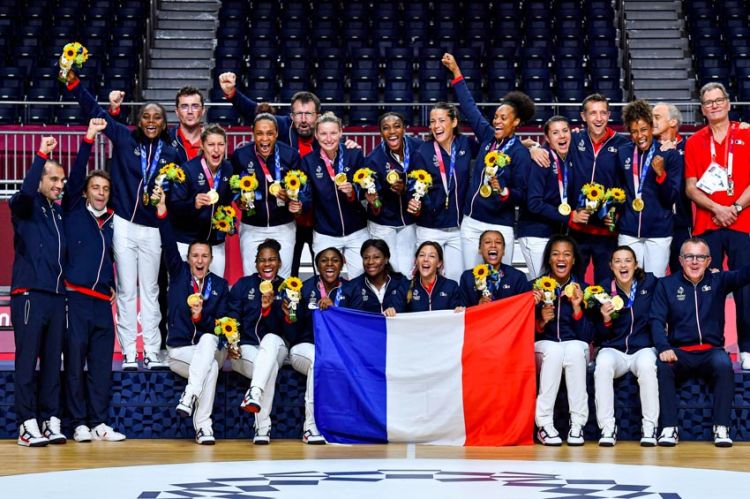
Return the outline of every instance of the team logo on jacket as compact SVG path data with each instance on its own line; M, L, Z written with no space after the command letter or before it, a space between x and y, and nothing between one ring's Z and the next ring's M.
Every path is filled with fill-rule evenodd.
M616 154L618 151L618 149L612 146L608 147L608 152Z
M198 184L201 186L205 185L206 181L206 180L205 176L203 172L200 172L198 176Z
M583 151L582 152L586 150L585 143L583 139L581 139L578 144L577 146L579 151Z
M447 297L449 295L446 292L442 291L439 294L439 296L443 297Z
M630 170L631 166L631 161L633 160L629 157L628 157L625 162L624 167L625 170Z
M323 178L323 174L322 169L320 165L318 165L316 169L315 174L316 178L321 179Z
M137 146L134 150L134 154L137 156L140 156L141 154L140 150Z
M706 284L707 285L703 285L701 289L704 292L711 291L712 287L710 285Z
M510 289L510 285L506 283L502 285L502 289Z
M466 151L462 149L462 150L459 151L458 155L460 156L464 156L466 153Z
M247 298L249 300L255 300L256 295L255 297L256 292L254 288L251 288L248 293Z
M681 286L677 289L677 293L676 297L678 301L684 301L685 299L685 295L684 290L682 286Z
M412 293L412 300L417 301L419 301L421 298L417 289L414 289Z
M737 139L733 142L737 145L743 145L745 144L743 140L741 139Z
M364 289L361 290L362 300L363 302L369 300L369 296L367 295L367 291Z
M646 289L642 289L640 292L641 295L644 295L648 293L648 290Z

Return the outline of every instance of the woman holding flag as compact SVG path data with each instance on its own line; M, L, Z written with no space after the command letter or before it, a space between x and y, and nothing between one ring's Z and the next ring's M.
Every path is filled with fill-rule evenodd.
M179 414L188 417L192 415L194 428L196 432L195 440L198 444L211 445L215 443L211 417L218 374L227 354L215 332L215 322L226 315L226 299L229 292L227 281L209 271L212 257L211 245L205 242L197 241L190 244L187 253L187 263L182 260L172 228L167 218L166 196L158 184L150 198L157 202L156 214L170 280L168 295L168 315L169 333L167 341L170 369L189 381L176 409Z
M635 100L623 108L623 122L631 137L631 143L619 148L617 156L618 165L627 197L618 226L619 231L618 244L631 246L646 272L651 272L657 277L665 277L670 255L670 248L674 226L673 205L680 201L681 183L683 172L682 158L675 149L661 151L659 142L653 137L653 116L651 107L645 100Z
M458 285L455 281L446 278L442 275L443 261L442 247L438 243L431 241L425 241L419 245L415 254L414 269L414 274L410 282L406 297L406 312L415 312L450 309L461 311L465 308Z
M570 427L567 439L568 446L584 445L583 428L588 419L588 399L586 383L586 368L589 356L589 343L591 339L591 328L588 320L584 315L583 291L581 283L577 282L575 276L580 274L581 259L575 240L568 236L554 235L548 242L545 248L542 276L535 281L534 288L543 292L542 303L537 306L535 351L539 375L539 385L535 415L539 441L544 445L559 446L562 442L553 420L553 413L562 375L565 375L570 411Z
M391 317L406 310L406 298L409 282L402 274L395 272L390 264L390 251L386 243L379 239L368 239L363 243L360 251L364 273L343 285L338 293L334 305L383 315Z
M282 264L280 273L286 276L290 275L296 236L296 227L291 207L286 205L290 201L287 189L287 174L291 171L300 171L301 161L298 152L291 147L278 141L278 124L275 116L267 113L261 113L255 116L253 131L254 141L247 145L236 149L232 156L234 171L240 179L254 177L257 188L252 193L256 200L240 198L239 205L243 211L240 238L243 267L243 275L250 275L255 267L254 253L259 244L269 238L277 240L281 246L280 253Z
M503 234L496 230L486 230L480 235L478 252L481 256L483 262L463 272L460 282L460 289L463 301L466 306L473 306L516 295L531 290L531 286L524 273L502 262L505 249L505 240Z
M311 195L301 202L290 204L290 211L296 214L309 211L315 206L315 222L313 236L313 251L316 254L329 246L337 248L346 256L347 274L350 279L361 275L363 270L357 254L362 244L368 237L365 211L358 198L353 182L354 173L364 166L364 158L360 149L346 149L341 141L342 131L342 121L330 111L318 117L315 126L315 136L320 146L320 151L309 154L303 159L303 169L307 177ZM372 203L376 199L371 197Z
M642 412L642 429L641 446L652 447L657 445L656 429L659 415L659 407L656 354L649 327L649 315L652 297L657 281L653 274L644 272L638 265L636 254L630 246L620 246L612 254L610 265L614 277L601 282L603 299L597 301L600 317L595 321L596 327L594 341L599 347L594 375L597 419L601 431L600 446L615 446L618 428L614 416L614 401L613 380L631 371L638 379Z
M406 275L410 272L414 262L411 256L416 243L416 228L413 215L408 212L408 202L410 197L407 193L406 185L413 158L423 141L405 134L406 129L404 117L397 112L387 112L379 118L379 126L382 142L366 157L366 166L375 172L380 187L378 195L382 206L375 208L371 203L368 210L368 228L370 237L384 240L394 252L392 263L395 270Z
M505 264L512 265L514 242L515 206L523 206L526 180L532 165L529 153L515 134L517 128L533 118L535 111L534 103L525 93L514 91L501 98L501 104L496 110L491 124L483 117L470 92L454 57L446 52L441 61L453 73L452 83L462 110L477 138L481 143L476 161L471 172L471 182L463 208L464 218L461 224L461 236L463 243L463 260L465 270L481 262L475 250L478 246L480 235L487 230L500 231L507 242L507 250L503 259Z
M232 194L230 187L230 180L232 173L232 164L225 159L226 143L226 133L223 128L215 124L208 124L201 133L201 154L184 164L185 182L174 184L169 201L170 218L178 244L178 249L183 259L187 258L189 244L195 240L207 241L212 247L211 273L224 277L225 266L225 240L228 229L221 230L220 225L215 222L217 211L224 209L232 209L231 216L234 220L234 210L231 206Z

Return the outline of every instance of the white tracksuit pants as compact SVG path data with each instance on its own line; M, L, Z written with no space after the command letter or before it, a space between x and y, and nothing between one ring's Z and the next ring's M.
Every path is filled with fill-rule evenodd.
M411 275L415 260L414 255L416 248L416 226L413 224L400 227L395 227L378 224L368 220L368 229L371 238L382 239L387 243L391 254L390 262L395 271L399 272L407 276Z
M209 270L220 277L224 278L226 256L225 258L225 242L217 245L212 246L212 261ZM189 247L189 244L177 242L178 250L183 260L187 262L187 255Z
M479 221L469 217L464 217L461 224L461 235L463 251L463 256L464 268L468 269L472 268L483 261L479 251L479 242L481 234L487 230L495 230L501 233L505 241L505 249L502 262L508 265L512 265L515 239L514 234L513 227L504 225L494 224Z
M571 422L584 426L588 419L588 399L586 383L586 369L589 352L588 344L578 340L572 340L559 342L546 340L535 341L535 350L537 366L539 373L539 390L537 398L535 419L538 427L553 424L553 412L563 372L565 376Z
M344 255L346 262L346 268L348 279L352 279L357 277L362 274L364 270L360 254L361 246L369 237L369 231L365 228L345 236L339 237L329 236L313 231L313 243L312 248L315 255L324 250L330 247L338 248Z
M428 241L433 241L441 245L443 250L444 272L445 277L458 282L464 270L464 260L462 254L462 235L459 228L443 229L436 229L417 226L416 231L417 246L423 242Z
M301 343L292 347L290 351L290 361L293 368L298 372L307 376L305 396L305 419L303 431L311 430L314 434L318 434L317 428L314 415L314 377L313 373L315 352L315 347L313 343Z
M280 254L281 264L279 275L285 278L290 276L294 251L294 247L296 242L296 226L295 222L291 222L281 225L269 227L256 226L243 223L240 224L240 246L243 268L243 275L247 276L253 274L256 268L255 262L258 246L267 239L273 239L279 242L281 246Z

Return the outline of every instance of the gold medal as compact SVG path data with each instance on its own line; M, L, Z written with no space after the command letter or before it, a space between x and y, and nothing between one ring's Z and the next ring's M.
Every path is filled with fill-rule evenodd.
M278 182L274 182L269 186L268 190L270 194L276 197L278 197L279 194L282 189L280 183Z
M566 285L564 289L564 295L570 299L571 297L572 299L575 294L577 286L573 283L569 283L571 284Z
M387 174L386 179L386 181L391 185L392 185L400 181L401 178L399 174L396 170L392 170Z
M572 210L570 205L567 203L561 203L558 208L558 212L562 215L564 216L568 216L570 215Z
M486 184L482 184L479 190L479 193L482 197L487 198L491 195L492 191L491 187Z
M619 296L615 296L611 299L611 303L614 311L619 311L623 309L624 305L623 299Z
M213 189L211 189L207 194L209 198L209 202L211 205L216 204L219 200L219 195L217 191Z
M144 205L147 206L149 205L149 197L148 193L144 191L142 198L143 200Z
M334 181L336 185L341 185L347 183L348 181L347 175L342 172L337 174L334 178Z
M202 301L202 297L200 293L195 293L188 296L187 301L188 306L191 307L198 305Z
M635 198L632 202L632 206L633 210L637 212L641 212L644 208L645 204L642 198Z
M444 206L446 210L448 209L449 205L449 199L450 198L446 197L445 204Z
M268 280L262 280L259 286L259 289L262 294L268 294L273 293L274 290L272 281Z

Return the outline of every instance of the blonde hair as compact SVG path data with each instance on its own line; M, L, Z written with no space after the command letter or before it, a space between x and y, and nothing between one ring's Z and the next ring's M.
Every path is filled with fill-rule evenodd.
M319 125L326 123L333 123L337 124L340 129L343 129L343 124L341 119L332 112L328 111L320 115L317 119L315 123L315 129L317 132Z

